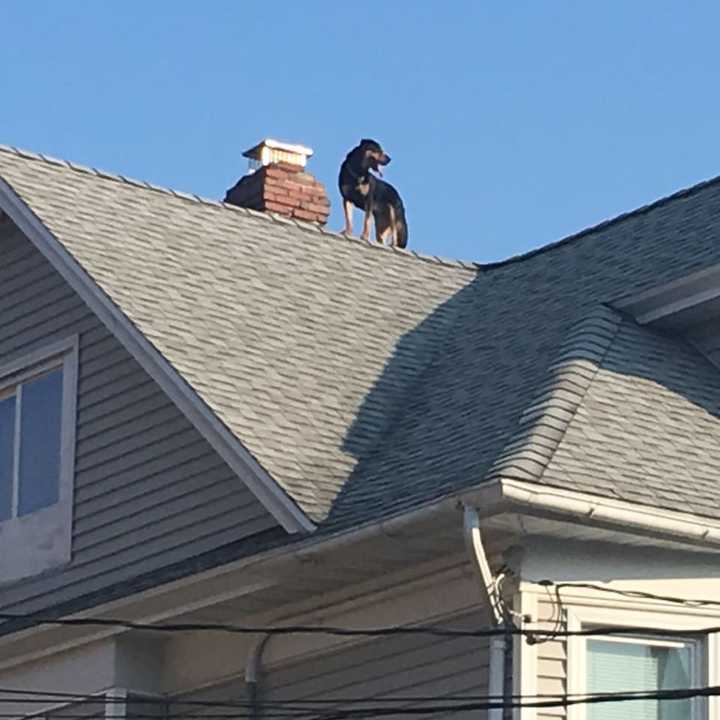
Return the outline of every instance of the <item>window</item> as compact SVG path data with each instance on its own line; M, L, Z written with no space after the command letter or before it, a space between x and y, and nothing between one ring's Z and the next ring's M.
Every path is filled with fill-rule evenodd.
M0 583L18 580L69 562L71 558L77 379L78 361L78 337L71 337L27 354L0 361Z
M566 690L569 695L642 691L651 692L666 690L697 688L718 684L719 639L713 634L703 638L693 637L693 630L714 625L718 621L712 617L660 606L644 600L611 602L604 594L578 593L573 599L567 594L565 613L568 630L576 631L615 627L634 628L634 632L626 635L571 636L567 640ZM697 697L684 699L642 700L572 705L568 707L567 720L709 720L720 720L720 706L714 698ZM664 629L673 632L673 636L662 636Z
M60 366L11 384L0 390L0 521L22 516L57 503L59 498L63 394L63 370Z
M700 685L695 658L697 654L695 643L651 638L625 638L613 636L586 639L586 692L591 693L684 689ZM588 705L587 720L688 720L694 717L693 705L697 702L690 699L674 700L640 700L629 702Z

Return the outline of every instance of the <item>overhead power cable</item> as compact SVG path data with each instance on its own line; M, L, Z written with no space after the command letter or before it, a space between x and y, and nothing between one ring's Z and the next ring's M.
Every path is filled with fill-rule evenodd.
M505 700L496 696L466 696L455 698L450 696L398 697L378 701L374 698L336 698L329 700L285 700L262 703L263 718L286 718L316 720L341 720L371 716L446 713L498 708L531 707L560 707L569 705L640 700L676 700L720 695L720 687L711 687L641 692L608 693L578 696L512 696ZM262 627L215 623L187 623L157 624L107 618L61 618L36 614L0 613L0 620L24 620L34 625L47 624L65 626L102 626L170 633L200 631L240 634L319 634L343 636L381 637L399 635L426 635L449 638L478 638L512 634L525 636L529 642L540 642L547 631L531 628L506 628L482 627L475 629L460 629L431 625L355 628L314 625L281 625ZM0 689L0 693L13 697L0 697L0 703L18 702L35 703L65 703L64 707L45 712L58 720L87 720L87 713L71 713L73 703L128 703L126 699L68 693ZM548 589L553 588L559 601L561 591L568 589L586 589L635 599L652 600L690 607L720 607L720 600L684 598L652 593L642 590L620 589L592 583L557 582L545 580L535 583ZM687 629L647 628L610 626L570 630L556 628L550 633L552 637L615 635L645 636L655 634L671 637L698 637L720 632L720 626ZM141 705L162 704L167 710L174 706L239 710L250 709L250 705L237 700L221 701L186 700L142 697L129 701ZM201 718L221 720L240 720L251 716L238 712L220 714L216 712L200 714L176 711L162 714L167 720ZM131 713L124 717L157 719L158 715ZM336 707L339 705L359 705L363 707ZM0 718L17 716L0 714ZM411 707L397 707L403 703Z
M560 591L567 589L586 589L636 599L643 599L669 603L690 607L720 607L720 600L685 598L659 594L639 590L615 588L598 584L583 582L557 582L549 580L543 580L533 583L550 588L555 588Z
M288 718L312 718L316 720L340 720L391 715L427 715L500 708L547 708L606 703L612 703L648 700L666 701L719 696L720 686L709 687L650 691L635 691L558 696L554 695L515 695L505 700L496 696L467 696L448 703L448 697L437 697L423 698L430 703L417 705L421 698L402 698L409 703L414 703L409 707L388 706L389 699L354 698L351 702L376 703L367 707L357 708L336 707L319 711L304 707L297 712L278 713L276 709L284 703L298 704L297 700L262 703L263 717ZM191 720L203 718L207 720L241 720L250 716L239 712L227 713L201 713L169 711L161 716L173 720ZM87 712L73 712L72 704L38 713L59 720L80 720L89 717ZM194 701L153 698L119 699L123 702L142 704L158 703L166 705L169 709L176 704L187 704ZM145 720L159 717L157 713L140 713L131 711L124 716L128 720ZM83 696L75 693L74 698L85 698L88 704L102 704L111 699L100 696ZM22 702L22 691L1 690L15 695L2 701ZM59 693L50 693L47 699L60 697ZM18 717L10 714L0 714L0 718ZM40 693L34 693L29 696L37 699ZM307 700L308 705L316 701ZM268 708L276 711L267 713ZM62 694L66 699L69 694Z
M52 625L89 627L94 626L111 627L168 633L176 633L201 631L237 634L266 634L271 635L314 634L355 637L377 637L403 635L426 635L450 638L468 637L473 638L514 635L525 636L532 641L545 632L541 629L509 627L502 628L488 627L467 630L438 626L417 625L413 626L392 626L365 628L353 628L313 625L245 626L230 624L206 623L189 623L157 624L105 618L56 618L39 615L28 615L0 613L0 619L12 620L21 619L30 621L35 625L48 624ZM634 627L610 626L570 630L552 631L553 637L561 637L605 635L647 635L650 629ZM700 636L720 632L720 625L686 630L663 629L659 632L668 636Z

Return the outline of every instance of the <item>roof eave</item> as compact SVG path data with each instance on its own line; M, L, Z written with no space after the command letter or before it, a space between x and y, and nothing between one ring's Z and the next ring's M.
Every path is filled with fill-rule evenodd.
M673 331L681 331L699 323L717 318L720 313L720 264L715 264L701 270L642 292L619 298L610 304L620 311L631 315L638 324L667 329Z
M708 517L643 505L637 503L509 478L502 478L496 482L492 495L496 502L493 512L512 512L562 520L616 531L623 535L632 534L691 545L704 547L708 549L720 547L720 521ZM465 500L479 503L481 509L484 498L482 488L478 494L468 494Z
M144 369L156 382L253 493L258 500L288 533L313 532L317 527L212 411L175 369L101 289L62 244L4 179L0 177L0 207L38 250L45 257Z

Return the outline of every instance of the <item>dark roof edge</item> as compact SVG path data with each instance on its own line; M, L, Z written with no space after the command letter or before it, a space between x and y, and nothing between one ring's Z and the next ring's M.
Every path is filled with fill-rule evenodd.
M720 175L719 175L682 189L633 210L628 211L584 229L558 240L526 252L498 261L487 263L475 263L480 271L492 270L523 261L583 238L634 217L646 214L658 208L675 201L695 194L715 184L720 184Z
M0 620L0 637L24 630L43 623L36 618L55 619L84 611L96 606L123 599L131 596L214 568L224 564L237 561L297 543L302 540L302 536L288 536L279 526L242 539L160 568L142 573L128 579L50 606L42 610L27 614L20 612L11 619ZM6 611L8 616L15 615L11 611Z

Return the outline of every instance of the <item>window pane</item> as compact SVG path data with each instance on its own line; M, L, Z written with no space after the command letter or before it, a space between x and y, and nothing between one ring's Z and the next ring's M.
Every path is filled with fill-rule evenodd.
M58 502L59 493L60 447L62 399L62 370L58 370L23 385L21 397L21 415L19 493L18 515L24 515Z
M13 460L15 416L15 397L11 396L0 401L0 521L7 519L11 516L13 473Z
M689 646L669 647L597 640L587 640L587 692L592 693L692 688L691 667L691 650ZM588 705L587 720L688 720L691 716L691 699L679 700L646 700L592 705Z

